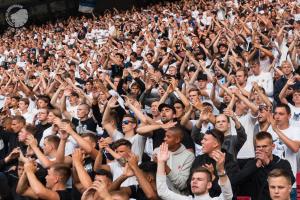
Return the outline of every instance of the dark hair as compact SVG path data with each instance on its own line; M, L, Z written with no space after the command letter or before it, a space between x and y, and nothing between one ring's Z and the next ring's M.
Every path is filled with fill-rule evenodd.
M285 108L286 112L290 115L291 114L291 110L289 106L286 104L280 103L276 105L275 110L278 108Z
M30 102L28 98L22 98L18 101L22 101L27 105L29 105Z
M15 120L19 122L20 123L24 124L25 126L26 122L26 121L24 117L20 115L17 115L13 117L12 120Z
M62 114L60 110L55 108L56 109L51 109L50 108L49 113L51 112L57 117L62 118Z
M95 134L91 133L84 133L82 136L82 138L88 137L92 142L97 143L97 136Z
M62 182L65 183L66 183L66 182L70 176L71 175L71 171L69 166L65 164L55 164L50 168L53 168L54 171L59 174L60 177L61 175Z
M220 131L214 128L214 129L206 131L205 135L206 134L208 134L213 136L220 144L221 145L223 144L224 138L224 134Z
M49 105L51 100L49 96L45 95L39 95L38 98L38 100L42 100L48 104Z
M170 131L174 132L174 133L179 135L180 139L180 141L182 141L184 137L184 129L179 125L172 127L167 130Z
M255 137L256 140L261 140L268 139L272 141L273 143L273 140L272 136L269 132L263 131L259 132L258 132Z
M194 170L192 170L190 179L191 181L191 177L192 177L194 173L199 173L197 172L205 173L207 176L209 182L213 181L212 180L212 175L208 169L204 167L199 167L195 168Z
M131 149L132 145L131 142L125 139L120 139L116 141L112 144L112 148L114 149L118 149L117 148L124 145Z
M157 168L157 164L155 162L151 161L146 161L148 162L144 162L139 165L139 167L143 172L148 173L149 173L154 176L156 175Z
M244 76L247 77L248 77L248 72L247 68L243 67L242 67L238 69L237 68L236 74L239 70L240 71L244 72Z
M185 108L185 106L181 100L177 100L172 104L175 105L176 103L181 104L182 108Z
M56 135L49 135L45 137L45 141L46 140L51 143L55 146L55 149L57 149L59 145L60 141L60 138Z
M292 183L290 174L286 171L288 170L277 168L278 169L273 169L268 175L268 182L270 178L284 177L288 182L291 186Z
M132 119L132 123L138 124L137 123L137 121L135 117L134 117L130 114L126 114L123 116L123 120L126 116L127 117Z
M111 180L112 181L113 180L113 176L111 172L103 169L99 169L94 172L95 174L96 175L100 175L105 176Z
M25 125L24 129L28 132L33 135L35 135L37 131L36 127L32 125Z

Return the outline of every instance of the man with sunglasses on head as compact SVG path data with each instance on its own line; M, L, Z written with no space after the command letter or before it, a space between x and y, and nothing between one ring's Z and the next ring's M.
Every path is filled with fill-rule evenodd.
M140 161L141 159L144 151L146 139L145 137L138 134L136 134L137 122L136 118L129 114L125 114L123 117L121 122L122 132L120 132L117 128L117 119L116 121L117 116L113 117L113 114L112 109L118 106L117 99L115 98L111 98L108 102L107 106L104 112L102 121L102 125L114 142L115 141L116 141L123 138L129 141L132 145L132 150L139 158Z

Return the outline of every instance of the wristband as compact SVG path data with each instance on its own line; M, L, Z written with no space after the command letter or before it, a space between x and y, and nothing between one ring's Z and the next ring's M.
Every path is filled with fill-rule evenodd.
M224 169L223 173L219 173L218 171L217 175L220 177L223 177L227 175L225 170Z

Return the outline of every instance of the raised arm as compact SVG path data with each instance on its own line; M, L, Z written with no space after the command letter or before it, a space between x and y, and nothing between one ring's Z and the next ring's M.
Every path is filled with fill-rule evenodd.
M76 171L80 182L84 190L85 190L92 185L92 180L90 176L89 176L82 163L83 161L83 156L80 149L75 149L72 155L73 163L73 167L74 167Z
M93 159L95 159L96 158L98 153L96 149L86 140L85 140L78 134L73 130L70 124L71 123L63 122L62 121L59 128L63 131L64 131L74 138L80 147L88 154L90 154Z
M36 168L36 166L32 163L34 162L27 162L26 164L25 162L24 169L26 174L30 185L32 190L33 190L37 197L42 199L49 200L60 200L58 193L48 189L38 180L35 174Z

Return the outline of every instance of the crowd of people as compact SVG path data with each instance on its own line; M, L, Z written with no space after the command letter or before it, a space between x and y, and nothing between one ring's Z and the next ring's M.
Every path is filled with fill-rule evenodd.
M11 200L36 199L129 200L159 200L212 199L297 200L297 186L295 179L300 167L300 28L300 2L295 0L255 0L251 1L223 0L182 0L174 2L163 2L143 8L120 11L113 9L99 15L73 17L53 23L16 29L10 27L0 37L0 199Z

